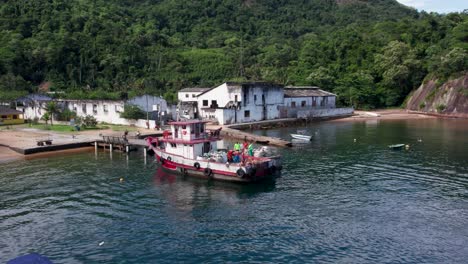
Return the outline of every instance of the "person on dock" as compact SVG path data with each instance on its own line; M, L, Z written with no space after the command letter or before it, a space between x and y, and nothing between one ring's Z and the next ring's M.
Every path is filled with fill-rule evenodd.
M128 138L128 132L129 134L128 130L125 130L123 137L124 141L127 142L128 142L127 136Z

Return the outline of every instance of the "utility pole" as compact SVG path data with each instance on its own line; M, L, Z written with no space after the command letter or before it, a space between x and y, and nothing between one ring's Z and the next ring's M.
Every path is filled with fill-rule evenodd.
M148 130L150 128L149 125L149 120L148 105L148 94L144 95L146 96L146 117L147 121L146 122Z

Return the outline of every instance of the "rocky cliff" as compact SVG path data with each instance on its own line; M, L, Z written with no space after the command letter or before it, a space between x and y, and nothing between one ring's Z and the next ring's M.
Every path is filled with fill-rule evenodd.
M465 75L459 78L448 81L440 85L436 80L432 80L423 84L415 91L411 94L407 101L406 108L409 110L444 116L459 117L468 118L468 73L465 73Z

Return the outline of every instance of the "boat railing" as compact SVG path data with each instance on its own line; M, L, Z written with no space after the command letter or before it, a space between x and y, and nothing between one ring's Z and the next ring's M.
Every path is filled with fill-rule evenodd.
M213 140L221 139L221 134L220 132L222 128L218 128L220 129L206 129L205 132L198 134L197 137L196 137L191 138L195 140L200 139L209 139ZM163 133L163 139L176 140L180 140L183 138L181 137L175 137L172 135L168 133Z

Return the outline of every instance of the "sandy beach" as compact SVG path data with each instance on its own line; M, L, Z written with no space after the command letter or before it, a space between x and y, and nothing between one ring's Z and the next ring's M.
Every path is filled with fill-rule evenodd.
M386 110L365 111L355 110L354 115L346 118L332 120L329 122L343 122L356 121L379 120L398 120L421 119L431 119L438 118L433 116L416 113L412 113L402 109L384 109Z

